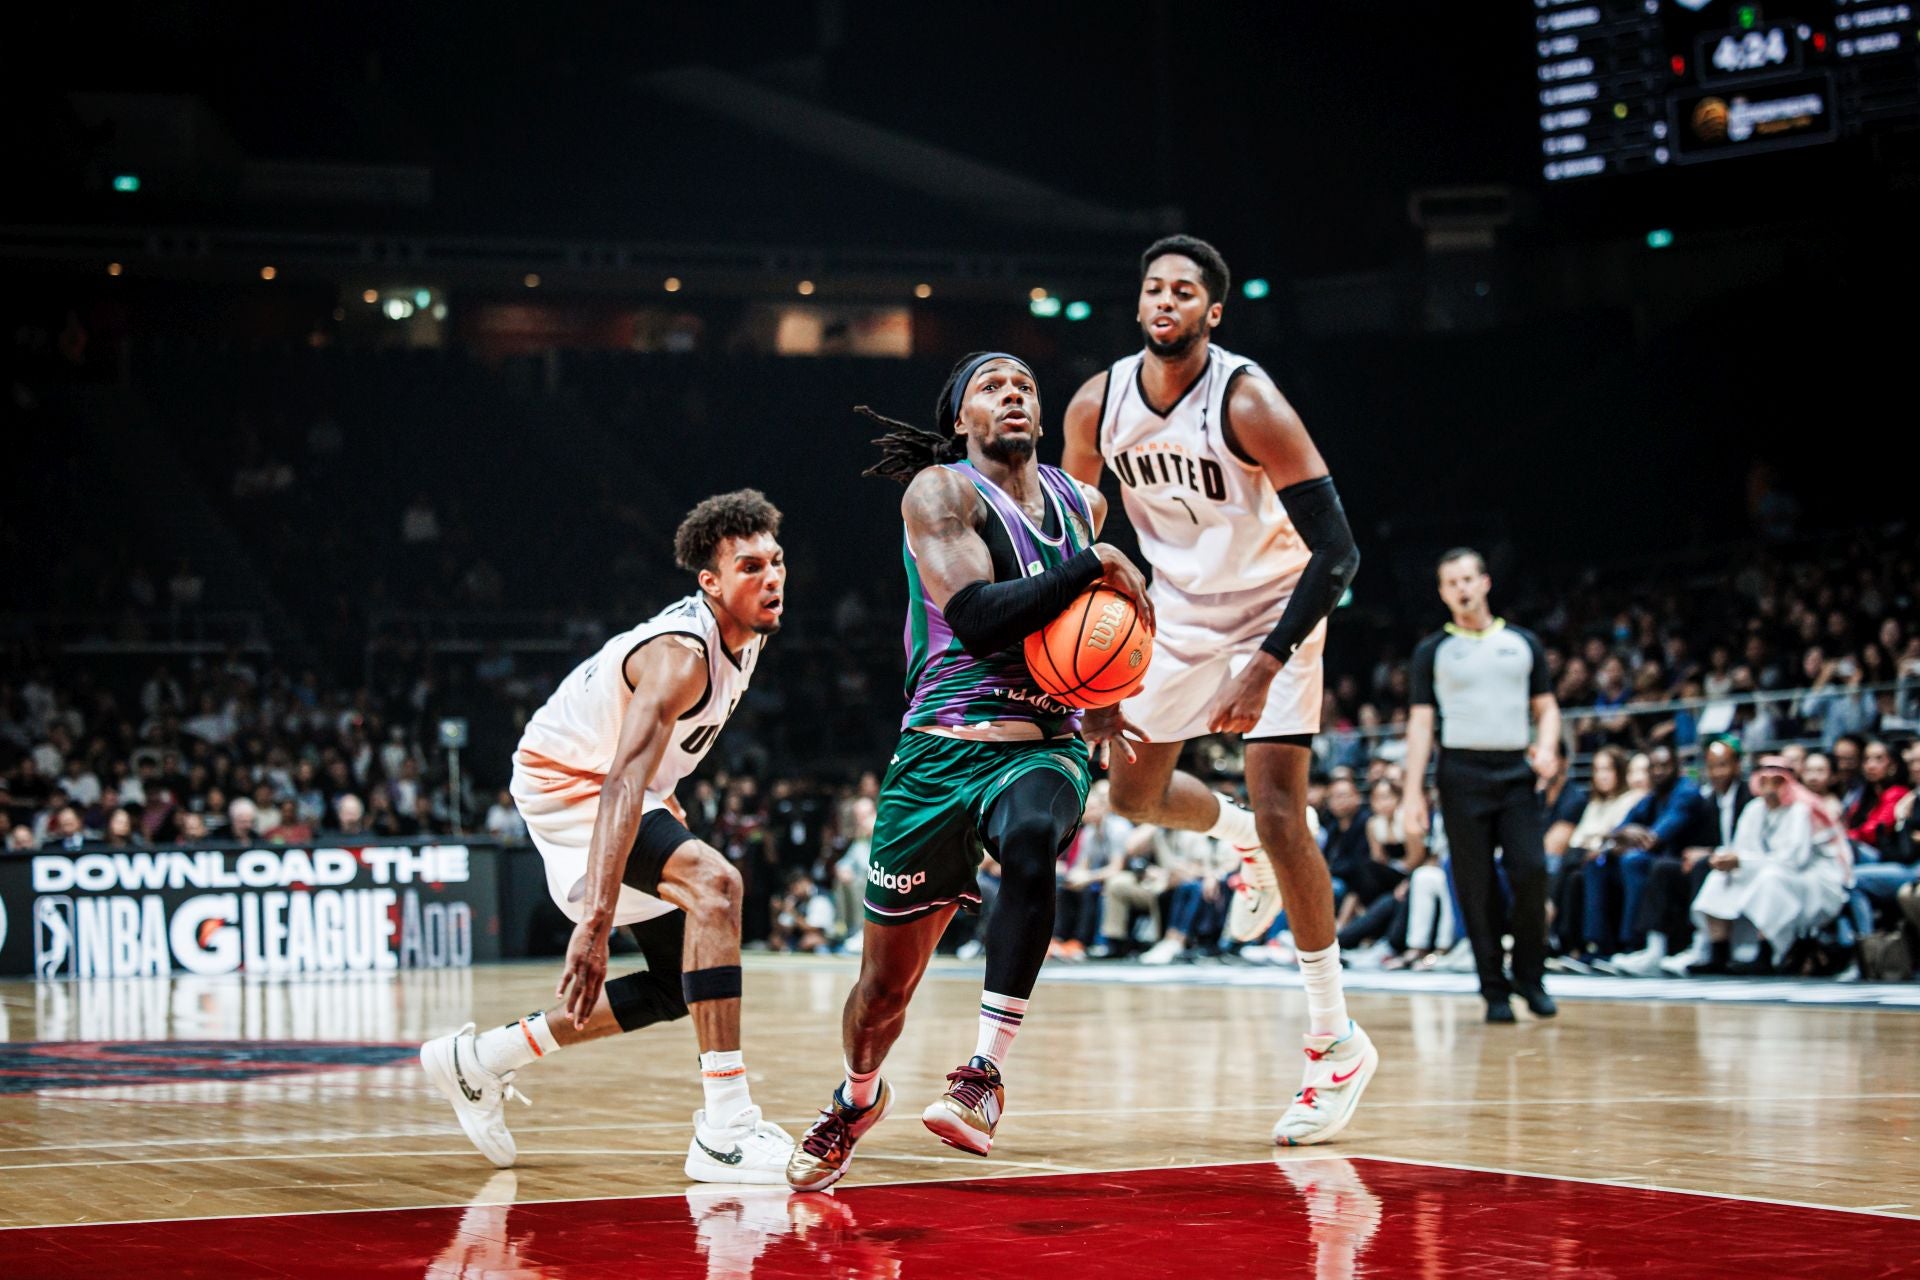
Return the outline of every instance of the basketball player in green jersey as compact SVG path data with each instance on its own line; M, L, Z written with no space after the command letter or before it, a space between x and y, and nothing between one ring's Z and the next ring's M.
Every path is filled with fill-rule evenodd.
M1093 541L1106 515L1101 495L1035 458L1041 409L1033 377L1025 363L1005 353L976 353L957 365L936 403L937 434L884 419L886 458L870 472L906 483L904 564L909 585L907 707L900 741L880 793L865 903L866 927L861 973L842 1014L846 1078L789 1159L788 1180L797 1190L822 1190L844 1175L857 1140L889 1111L893 1093L878 1072L902 1028L908 1003L954 911L979 902L975 873L985 846L1002 865L1002 888L987 927L986 978L975 1055L948 1076L949 1089L922 1114L925 1125L950 1146L987 1154L1005 1100L1001 1069L1022 1020L1051 937L1055 858L1077 830L1090 782L1091 759L1076 710L1050 699L1027 672L1023 639L1059 615L1080 592L1100 581L1133 598L1152 627L1142 574L1120 551Z

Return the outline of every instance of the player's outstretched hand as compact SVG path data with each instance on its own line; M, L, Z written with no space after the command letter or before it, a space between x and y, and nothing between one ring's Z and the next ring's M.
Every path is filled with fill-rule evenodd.
M1153 605L1147 595L1147 584L1143 574L1125 553L1109 544L1099 543L1092 546L1103 567L1102 583L1131 599L1141 620L1151 634L1155 630L1155 618Z
M1145 742L1147 735L1125 717L1120 704L1092 709L1084 712L1081 733L1089 745L1095 747L1096 763L1103 769L1110 767L1110 745L1118 740L1130 763L1138 759L1132 745L1134 741Z
M562 1000L576 1030L584 1029L592 1014L604 986L608 959L608 930L586 920L576 925L568 945L562 977L556 989L556 996Z
M1228 679L1221 687L1208 710L1208 732L1246 734L1256 727L1265 709L1272 681L1279 664L1263 651L1255 654L1239 674Z

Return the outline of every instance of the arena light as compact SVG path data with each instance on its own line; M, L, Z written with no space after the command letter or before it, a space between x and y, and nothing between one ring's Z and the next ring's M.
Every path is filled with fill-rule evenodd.
M539 287L541 283L541 277L536 273L527 273L523 278L523 284L530 289Z
M1250 300L1258 300L1267 297L1270 292L1270 284L1267 279L1260 277L1254 277L1243 282L1242 289L1243 296Z
M926 283L921 283L916 285L913 291L915 297L923 300L931 297L933 292L931 284Z
M1088 302L1077 300L1067 304L1064 310L1065 318L1069 321L1082 321L1090 317L1092 310L1091 306Z
M116 262L108 263L107 272L111 277L117 277L123 274L123 264Z
M387 300L383 307L384 314L391 320L398 321L408 319L414 314L415 308L413 304L409 299L402 297L395 297Z
M815 291L815 285L813 281L804 279L799 281L796 287L797 293L803 296L811 296Z
M429 290L421 289L414 294L414 302L417 308L425 308L429 306L431 302L431 294Z
M682 281L677 277L670 276L664 281L663 285L664 291L671 293L675 293L680 291L682 287Z
M369 304L377 303L379 296L377 291L371 288L364 291L361 296L364 303Z
M115 192L127 194L136 193L141 189L141 180L137 174L116 174L112 180L112 188Z
M263 281L271 281L275 279L277 275L277 271L275 267L268 265L261 268L259 273L260 277Z
M1060 315L1062 308L1062 303L1058 298L1043 295L1030 300L1029 309L1032 315L1043 318L1050 318Z
M1669 229L1662 228L1648 231L1644 241L1649 249L1657 250L1669 248L1674 242L1674 233Z
M1050 295L1046 287L1036 286L1029 290L1029 297L1031 301L1038 302L1044 300Z

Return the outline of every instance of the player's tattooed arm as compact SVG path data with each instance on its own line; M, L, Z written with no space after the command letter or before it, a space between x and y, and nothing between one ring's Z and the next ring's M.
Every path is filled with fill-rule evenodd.
M676 722L707 694L707 657L697 643L670 636L634 649L626 661L624 675L635 691L623 719L613 762L605 779L589 850L582 918L569 943L562 977L556 991L578 1028L590 1018L605 981L608 942L621 883L643 815L646 791L672 738Z
M954 595L969 584L992 579L991 554L979 530L980 500L973 485L945 467L928 467L912 479L901 501L909 546L931 602L943 612Z
M1103 370L1083 384L1069 403L1064 420L1064 448L1061 467L1076 479L1097 491L1102 474L1103 462L1099 447L1100 416L1105 402L1109 373Z
M1146 600L1145 579L1123 552L1101 543L1038 575L995 583L990 552L980 532L981 500L972 484L947 468L927 468L910 483L901 505L908 541L930 600L944 615L954 634L969 654L982 657L1003 651L1058 616L1083 589L1102 581L1133 598L1149 628L1152 624L1151 603Z

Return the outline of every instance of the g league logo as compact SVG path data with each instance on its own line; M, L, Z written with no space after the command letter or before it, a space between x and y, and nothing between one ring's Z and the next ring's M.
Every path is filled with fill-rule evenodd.
M34 923L35 975L42 979L56 977L68 965L72 957L74 941L74 907L72 898L63 896L42 896L35 900L33 911Z

